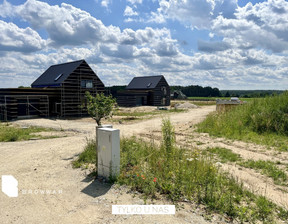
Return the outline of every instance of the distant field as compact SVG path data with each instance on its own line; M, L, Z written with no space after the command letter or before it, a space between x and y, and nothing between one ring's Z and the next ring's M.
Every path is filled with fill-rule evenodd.
M232 98L230 97L188 97L188 100L203 101L201 100L206 101L216 101L218 99L226 100L230 100ZM242 101L252 101L253 99L257 99L255 98L238 98Z

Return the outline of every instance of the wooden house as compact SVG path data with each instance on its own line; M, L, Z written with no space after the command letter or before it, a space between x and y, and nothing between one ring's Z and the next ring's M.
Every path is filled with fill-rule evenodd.
M88 91L93 95L104 91L104 84L98 77L86 62L85 60L81 60L72 62L54 65L50 67L37 79L31 84L32 88L16 89L0 89L0 120L10 120L24 117L39 116L49 117L48 116L73 117L87 115L87 111L81 107L85 102L85 92Z
M119 106L128 107L147 105L148 106L170 106L170 88L165 78L161 75L162 76L153 76L137 77L133 78L126 88L126 89L117 93L117 102Z
M86 62L85 60L81 60L67 63L54 65L50 67L37 79L31 84L32 88L60 88L60 99L52 105L52 111L58 113L61 117L74 116L81 116L87 112L79 106L85 103L85 92L88 91L93 95L100 92L104 92L104 84L98 77Z

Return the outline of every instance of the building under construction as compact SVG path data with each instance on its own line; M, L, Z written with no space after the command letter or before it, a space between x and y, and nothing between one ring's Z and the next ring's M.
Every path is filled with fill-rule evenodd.
M119 106L127 107L144 106L170 106L170 87L166 80L164 76L160 75L161 76L154 76L134 77L128 85L125 90L119 91L117 93L117 102Z
M95 97L96 93L104 92L104 84L98 77L86 62L85 60L76 61L62 64L54 65L50 67L36 80L32 83L31 88L18 88L0 89L0 121L6 121L21 118L25 118L41 116L46 117L52 116L67 117L77 117L87 115L87 110L80 105L85 104L85 92L88 91Z

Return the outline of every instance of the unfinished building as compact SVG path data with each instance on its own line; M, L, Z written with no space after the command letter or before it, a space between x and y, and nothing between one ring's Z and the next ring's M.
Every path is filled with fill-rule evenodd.
M117 92L117 102L119 106L127 107L142 106L170 106L170 87L167 82L163 75L159 76L134 77L128 85L125 90Z
M87 115L87 112L85 108L81 107L85 102L85 92L88 91L93 95L97 93L104 92L104 84L90 67L85 60L80 60L72 62L54 65L50 66L41 76L32 83L31 88L20 88L0 89L0 120L5 121L20 118L39 116L48 117L48 116L71 117L77 117Z

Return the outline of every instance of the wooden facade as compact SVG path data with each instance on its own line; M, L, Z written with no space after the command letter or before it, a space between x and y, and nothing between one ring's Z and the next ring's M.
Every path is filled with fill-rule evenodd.
M56 115L53 107L53 102L60 100L60 90L52 88L48 89L36 88L11 88L9 89L0 89L0 121L6 121L21 118L35 117L36 116L46 117Z
M140 106L170 106L170 88L167 82L163 76L147 76L145 77L135 77L129 84L126 89L117 93L117 102L119 106L127 107Z
M72 117L87 115L87 110L79 106L85 104L85 91L89 91L94 97L97 93L104 92L104 85L102 82L89 66L86 62L80 65L76 70L72 72L66 80L62 83L61 88L61 103L59 107L61 117L65 117L74 116Z
M87 111L82 106L85 102L85 92L88 91L93 95L97 93L104 92L104 84L85 61L84 59L79 61L55 65L54 65L49 68L36 80L31 84L32 88L14 89L0 89L0 120L10 120L19 118L39 116L50 117L48 116L70 117L87 116Z

